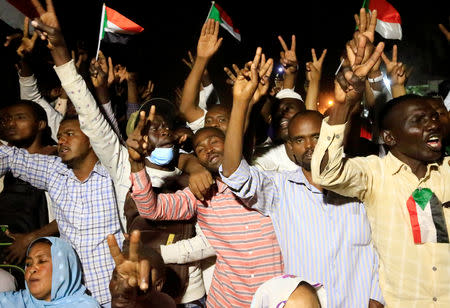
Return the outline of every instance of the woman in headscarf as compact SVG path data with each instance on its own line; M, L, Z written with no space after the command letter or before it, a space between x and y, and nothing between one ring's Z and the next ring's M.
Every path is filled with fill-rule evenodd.
M63 308L70 307L96 308L100 307L96 300L86 293L86 288L81 284L82 276L82 271L80 262L74 250L68 243L61 239L54 237L42 237L30 244L27 252L25 273L26 289L15 292L8 292L0 293L0 307L8 308L12 307L19 308L38 307L36 308L51 307Z

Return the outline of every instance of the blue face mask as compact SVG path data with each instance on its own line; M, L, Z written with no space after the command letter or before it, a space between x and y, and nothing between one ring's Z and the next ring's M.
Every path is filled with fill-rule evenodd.
M173 159L174 157L174 147L168 148L160 148L156 147L152 152L151 155L146 157L151 161L149 162L151 162L157 165L162 166L168 165Z

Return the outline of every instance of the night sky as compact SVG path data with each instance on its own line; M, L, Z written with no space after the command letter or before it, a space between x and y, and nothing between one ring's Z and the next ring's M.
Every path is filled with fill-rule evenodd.
M224 82L225 76L222 66L230 66L233 62L239 65L251 59L257 46L261 46L266 54L278 62L281 48L276 35L282 35L287 42L294 33L297 38L297 53L302 70L305 62L310 60L310 48L314 47L319 54L324 47L328 49L323 71L322 89L324 93L322 100L326 100L330 94L333 75L339 63L338 59L346 41L350 38L355 27L353 15L359 11L363 0L353 1L274 1L269 5L261 1L217 1L230 16L241 33L242 39L241 44L222 28L219 35L225 38L219 51L210 63L209 70L214 83L224 96L229 95L228 89ZM145 31L128 47L104 44L102 48L107 55L113 56L114 62L120 62L150 78L156 83L155 96L171 97L175 87L181 86L189 71L181 60L189 49L195 51L198 35L210 7L210 1L203 0L189 1L158 1L116 0L105 3L144 27ZM402 16L403 41L386 40L386 50L390 51L394 43L398 44L400 61L414 66L414 71L408 84L421 84L431 80L449 79L450 72L449 45L437 27L437 23L444 23L450 30L448 1L420 1L421 8L415 1L390 1ZM76 40L83 39L87 41L90 52L94 55L97 42L102 1L92 0L84 0L72 1L54 0L58 16L69 47L74 49ZM4 71L8 71L13 64L11 60L4 57L7 52L0 46ZM301 73L299 77L298 88L302 88L305 74ZM5 31L4 27L1 33L3 42Z

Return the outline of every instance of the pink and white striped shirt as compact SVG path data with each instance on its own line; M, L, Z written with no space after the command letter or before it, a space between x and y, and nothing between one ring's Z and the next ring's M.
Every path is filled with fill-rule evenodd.
M198 223L211 245L215 249L217 257L215 270L207 302L207 307L250 307L252 297L261 284L283 272L283 261L272 223L270 218L243 206L224 182L216 180L217 189L209 201L198 201L188 188L171 194L161 194L157 195L153 192L150 180L144 169L139 172L131 174L132 188L132 195L141 216L155 220L186 220L196 215Z

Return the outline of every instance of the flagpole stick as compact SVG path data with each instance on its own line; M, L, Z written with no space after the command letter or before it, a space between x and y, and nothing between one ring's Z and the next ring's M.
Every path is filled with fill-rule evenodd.
M342 65L343 65L344 59L342 59L339 66L338 67L335 73L335 77L337 75Z
M208 22L209 16L215 3L215 1L211 1L211 3L212 3L209 11L207 15L207 17L205 21L206 24L207 20Z
M98 56L100 48L103 33L104 19L106 10L104 2L102 8L101 21L99 35L98 44L96 54L96 60L98 60Z

